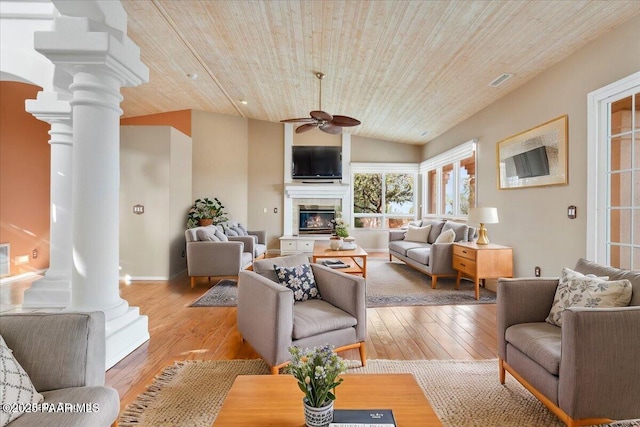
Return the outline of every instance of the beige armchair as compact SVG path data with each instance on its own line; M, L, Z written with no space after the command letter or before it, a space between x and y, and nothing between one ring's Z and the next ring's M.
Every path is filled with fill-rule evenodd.
M568 426L575 426L608 423L612 420L620 420L640 418L640 342L640 272L605 267L581 258L575 267L575 271L600 277L605 276L611 281L628 279L632 286L632 297L628 307L603 308L569 308L562 312L561 328L545 321L550 312L559 282L558 278L533 278L499 279L497 297L497 317L500 382L505 384L505 372L509 372Z
M252 236L244 236L235 241L231 241L214 226L192 228L185 231L188 276L190 277L191 287L195 287L196 277L207 277L210 285L210 277L236 277L240 271L250 267L253 261L254 256L250 249L246 249L243 239L254 241Z
M115 389L105 386L105 318L102 312L90 313L24 313L0 315L0 333L15 358L28 375L36 390L44 396L44 402L55 406L61 402L74 405L96 405L94 411L27 412L12 421L8 426L108 426L115 422L120 408L119 395Z
M309 263L308 257L304 253L285 257L264 259L254 263L253 271L243 271L239 273L237 315L238 329L243 338L256 350L270 367L272 373L277 374L280 368L286 366L290 359L288 348L293 345L303 348L310 348L327 344L333 345L336 352L358 348L363 367L366 363L365 341L366 337L366 307L365 280L360 277L339 272L318 264L310 264L322 299L314 299L294 303L293 291L278 283L273 266L290 267Z

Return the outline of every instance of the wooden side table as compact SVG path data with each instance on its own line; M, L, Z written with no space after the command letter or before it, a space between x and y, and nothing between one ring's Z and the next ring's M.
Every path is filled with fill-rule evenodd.
M474 242L457 242L453 244L453 268L458 271L456 281L455 289L459 289L460 280L463 275L473 279L475 287L475 299L479 300L479 287L480 281L488 278L495 279L502 277L513 277L513 257L512 248L495 244L479 245Z

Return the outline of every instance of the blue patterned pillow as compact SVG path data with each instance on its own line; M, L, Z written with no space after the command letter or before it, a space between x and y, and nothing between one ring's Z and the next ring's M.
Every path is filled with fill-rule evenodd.
M280 283L294 292L294 301L305 301L309 299L321 299L310 264L304 264L292 267L284 267L274 266L276 275Z

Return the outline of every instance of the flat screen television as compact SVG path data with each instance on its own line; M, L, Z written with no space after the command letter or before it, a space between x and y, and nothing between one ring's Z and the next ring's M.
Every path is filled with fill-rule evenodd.
M342 155L340 146L292 146L292 178L297 179L342 179Z
M548 175L550 172L548 159L545 146L542 146L535 149L521 153L512 157L517 175L520 179L524 178Z

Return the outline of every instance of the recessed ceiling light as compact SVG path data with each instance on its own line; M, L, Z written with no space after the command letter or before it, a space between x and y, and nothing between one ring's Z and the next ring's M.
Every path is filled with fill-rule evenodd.
M198 78L198 74L196 73L190 73L186 75L188 76L186 77L188 77L192 80L196 80Z
M244 105L247 105L248 103L249 102L243 99L238 101L240 102L240 103Z
M420 134L421 137L427 136L430 132L430 130L426 130L421 133Z

